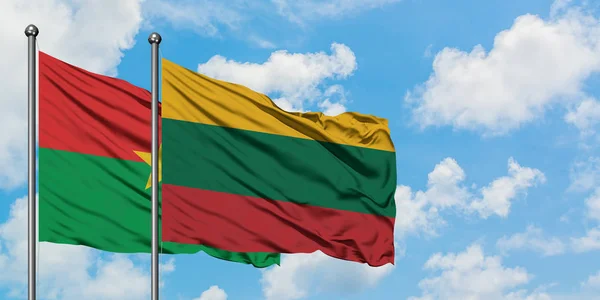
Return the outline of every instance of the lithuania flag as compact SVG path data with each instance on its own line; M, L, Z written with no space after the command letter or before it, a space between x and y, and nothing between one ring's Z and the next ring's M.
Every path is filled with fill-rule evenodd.
M151 97L150 92L118 79L94 74L63 62L40 51L39 59L39 241L88 246L107 251L124 253L151 252L151 190L147 186L150 173ZM265 267L279 262L279 253L235 253L202 246L164 242L162 246L163 253L192 253L203 251L214 257L226 260L253 264L258 267Z
M369 115L346 113L333 117L317 113L291 113L281 110L266 96L239 85L216 80L196 73L163 59L162 63L163 123L163 150L163 241L202 244L232 251L247 252L309 253L319 250L332 257L379 266L394 262L394 239L396 171L395 152L386 120Z

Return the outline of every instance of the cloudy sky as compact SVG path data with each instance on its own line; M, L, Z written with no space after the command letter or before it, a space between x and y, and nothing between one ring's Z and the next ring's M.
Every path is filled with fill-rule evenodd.
M285 110L320 111L333 115L346 111L356 111L388 118L396 149L398 174L396 234L397 264L376 268L329 258L320 253L283 256L281 267L261 269L211 258L204 254L161 257L161 299L190 300L258 299L275 300L314 299L444 299L491 300L600 299L600 43L600 2L589 0L489 0L485 1L407 0L266 0L262 1L174 0L1 0L0 5L0 107L0 299L24 298L26 287L26 39L22 31L30 22L40 27L39 48L50 55L95 72L118 77L149 89L150 49L146 38L154 30L162 34L161 55L186 67L220 79L240 83L270 96ZM149 255L115 255L81 247L41 243L39 251L39 299L149 299Z

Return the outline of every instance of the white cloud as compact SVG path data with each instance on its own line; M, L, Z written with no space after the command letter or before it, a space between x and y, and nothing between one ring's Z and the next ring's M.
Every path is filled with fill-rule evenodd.
M106 262L99 260L96 267L98 271L93 275L87 275L88 279L83 282L79 282L79 287L72 290L64 284L62 290L63 294L62 299L136 299L147 298L150 286L148 282L149 275L140 268L134 265L132 261L126 257L121 255L115 255L115 257ZM62 272L51 274L56 277L65 274ZM57 247L60 252L67 247ZM81 270L81 265L73 267ZM68 284L75 284L71 280ZM54 284L54 289L58 286ZM40 268L45 267L41 264Z
M319 18L339 18L343 16L356 13L360 11L378 8L388 4L399 2L401 0L307 0L303 1L287 0L271 0L277 8L278 13L286 17L291 21L302 25L306 21L313 20Z
M249 38L249 40L259 47L265 49L272 49L277 47L274 43L270 41L255 35L251 35Z
M596 250L600 250L600 228L594 228L587 231L586 236L575 238L571 238L571 242L573 250L578 253L592 251Z
M281 18L273 18L283 16L286 20L301 26L306 25L305 21L336 18L383 6L401 0L324 0L294 1L282 0L260 1L234 0L223 1L213 0L145 0L143 7L145 16L152 19L153 24L165 20L177 29L185 29L193 31L201 35L221 38L228 32L249 42L261 48L268 49L277 48L274 43L258 35L253 28L257 22L268 20L269 26L273 22L281 22ZM146 22L148 28L154 25Z
M594 275L590 275L586 281L581 283L582 287L592 289L596 289L600 290L600 271L599 271Z
M555 0L552 4L550 10L550 16L554 17L568 9L570 7L572 0Z
M379 267L373 267L363 264L334 259L318 251L311 254L282 255L281 266L276 266L263 271L261 282L266 300L285 300L302 299L310 296L310 291L327 292L339 294L350 293L373 287L394 269L393 265L389 264Z
M445 221L439 216L439 211L451 207L464 207L467 200L470 196L468 189L460 184L465 178L464 172L455 160L451 158L447 158L436 165L434 169L428 176L427 190L412 193L411 188L407 186L399 186L396 191L395 196L397 211L402 211L402 217L396 219L396 223L395 233L398 238L402 238L405 234L422 232L429 235L436 235L436 229L441 226L445 225Z
M242 13L244 9L244 2L234 1L223 2L211 0L184 0L176 1L154 0L147 0L144 4L144 14L155 21L166 19L174 28L182 28L192 30L202 35L213 36L218 36L220 33L219 27L224 26L230 29L238 29L248 18Z
M541 253L544 256L552 256L562 254L566 251L566 245L559 239L555 237L546 237L540 228L529 225L524 233L517 233L509 237L504 236L497 241L496 246L503 252L514 250L525 249Z
M437 235L437 229L445 225L446 223L440 215L438 209L430 204L427 197L421 196L417 196L424 195L420 190L416 195L412 194L410 187L406 186L398 186L395 193L396 207L398 211L403 211L403 217L395 219L395 233L396 237L402 239L406 234L423 232L427 235L433 236Z
M424 279L419 282L419 286L422 291L421 297L411 297L410 300L440 299L455 300L468 299L472 300L483 299L489 300L502 299L548 299L545 294L535 292L529 296L524 290L512 292L513 289L528 283L532 277L523 267L512 268L503 266L501 256L485 256L483 250L479 244L473 244L464 251L457 254L449 253L445 255L438 253L431 256L424 266L425 269L434 272L440 272L435 275Z
M424 51L423 56L426 58L430 58L433 54L432 52L433 44L429 44Z
M570 188L580 190L587 190L592 188L598 184L600 165L600 160L596 159L589 159L595 163L594 167L590 165L583 167L583 170L579 170ZM575 252L584 252L600 250L600 227L588 229L585 236L571 238L571 246ZM600 225L600 188L596 186L593 191L584 201L586 210L585 214L588 219L595 221Z
M27 40L24 34L25 26L32 22L41 30L38 39L40 50L94 72L114 75L124 51L134 46L134 37L137 33L142 20L141 9L141 0L72 1L64 0L34 0L30 1L4 0L0 3L0 38L5 45L13 46L0 48L0 70L10 70L10 72L0 72L0 88L3 92L0 102L4 114L0 121L0 126L4 132L0 137L0 188L13 188L24 183L26 179L25 167L26 163L27 111L27 62L26 58Z
M502 300L548 300L555 299L555 297L543 291L535 291L529 294L528 291L524 290L520 290L518 291L509 293L502 298ZM579 298L570 298L573 299L581 299Z
M571 168L570 173L571 184L568 189L571 191L576 191L583 192L591 190L595 188L600 185L600 157L590 157L585 161L579 161L575 162Z
M328 88L324 93L325 98L318 106L322 112L326 115L333 116L338 115L346 111L345 105L347 101L345 92L343 86L339 85L333 85Z
M331 103L329 99L325 99L325 100L317 106L321 108L324 114L327 115L333 116L338 115L345 112L346 110L345 106L342 104L338 102L339 103Z
M207 36L221 36L224 31L232 31L244 34L247 40L263 48L272 48L276 46L271 42L259 37L252 33L251 24L257 21L256 15L269 19L278 15L283 16L289 21L304 26L306 21L310 20L338 18L363 11L378 8L401 0L319 0L297 1L282 0L260 1L230 0L226 2L214 0L146 0L143 6L144 16L151 18L154 23L164 20L170 23L173 27L191 30L199 34ZM149 22L146 26L153 26Z
M464 205L464 203L469 196L469 193L466 187L460 185L466 178L464 171L453 158L447 158L438 164L437 164L432 172L428 174L428 181L426 195L429 201L433 206L441 208Z
M225 291L217 286L211 286L210 288L203 292L200 296L200 297L193 299L196 300L227 300L228 297Z
M441 211L452 209L468 214L478 213L481 218L487 218L491 215L497 215L501 217L507 217L512 203L516 198L518 194L525 194L527 189L545 180L543 173L536 169L521 166L511 157L508 161L508 175L496 179L476 193L464 183L466 176L464 171L453 158L446 158L436 166L428 176L427 190L423 191L412 192L410 187L404 186L399 186L396 191L396 200L397 210L403 212L402 218L396 219L396 234L398 238L407 234L423 232L428 235L436 235L436 229L447 224L440 216Z
M589 218L597 221L600 222L600 188L596 188L595 192L591 195L585 200L585 204L587 209L587 215Z
M280 97L274 100L281 108L288 110L304 110L305 104L312 105L318 98L323 107L334 114L343 110L343 89L339 85L330 86L323 92L324 81L332 79L336 80L343 79L351 75L357 69L356 57L350 48L342 44L332 43L330 56L324 52L312 53L291 53L282 50L273 52L266 62L261 64L255 63L242 63L227 59L219 55L214 56L206 62L198 66L198 72L202 73L215 78L243 85L261 93L279 95ZM334 102L330 99L337 95L342 97L341 101Z
M172 257L165 262L166 263L161 263L159 266L159 275L171 273L175 271L175 259Z
M450 125L457 129L480 131L485 135L497 135L506 133L543 116L544 112L554 103L568 104L585 98L582 89L585 81L594 73L600 71L600 22L592 16L587 14L581 9L568 8L558 3L554 6L552 18L545 20L533 15L523 15L516 18L512 27L497 34L494 40L493 49L487 53L481 45L476 45L470 53L453 48L445 48L436 55L433 64L433 72L427 81L407 94L405 100L413 106L414 120L423 128L430 126ZM579 115L575 120L576 124L585 125Z
M38 282L38 294L44 298L68 300L73 299L145 299L149 298L150 282L150 274L146 267L137 266L129 255L115 254L103 257L101 252L88 247L57 244L43 242L38 244L39 249ZM11 296L24 296L27 284L27 197L16 200L11 207L9 218L6 222L0 225L0 271L0 285L9 288ZM160 266L164 276L175 270L174 261L172 257L166 264Z
M482 197L470 203L470 209L477 211L482 218L486 218L493 214L503 217L507 217L510 210L511 202L519 192L525 193L527 189L540 183L545 183L545 176L540 170L520 166L512 157L508 162L508 170L509 176L505 176L495 179L492 183L481 190Z
M578 128L583 136L589 136L594 134L596 127L600 122L600 102L594 99L588 98L577 105L577 107L568 112L565 116L565 122L572 124Z

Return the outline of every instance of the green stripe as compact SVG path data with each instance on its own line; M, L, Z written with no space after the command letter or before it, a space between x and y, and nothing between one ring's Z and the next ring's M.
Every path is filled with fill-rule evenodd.
M395 217L394 193L396 185L395 153L391 152L263 133L215 126L162 118L163 152L163 182L169 184L303 204L364 213Z
M39 241L88 246L102 250L121 253L149 253L151 249L151 189L145 189L146 184L151 170L149 165L143 163L49 149L39 148ZM203 251L212 256L226 260L253 264L258 267L266 267L273 264L279 264L279 254L271 253L235 253L197 245L189 245L164 242L162 251L169 254L192 253Z

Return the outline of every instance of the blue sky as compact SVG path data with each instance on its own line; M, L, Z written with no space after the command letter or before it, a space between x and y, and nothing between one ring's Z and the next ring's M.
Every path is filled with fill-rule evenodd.
M162 34L161 55L179 64L217 78L240 83L270 95L283 108L290 110L323 111L331 115L350 110L388 118L396 149L398 173L396 235L398 257L395 266L375 268L325 257L321 253L283 256L282 266L261 270L244 265L220 261L203 254L163 257L162 299L222 300L234 299L600 299L600 137L597 132L600 121L600 4L594 1L559 0L501 1L386 0L226 1L109 0L105 1L27 1L10 0L0 3L0 35L7 46L1 48L0 76L2 114L0 142L0 299L23 298L26 286L26 159L26 41L22 30L32 22L40 28L39 46L42 51L95 72L116 76L149 89L150 49L146 38L153 30ZM43 299L145 299L149 297L149 257L145 255L113 255L82 247L41 244L39 290Z

